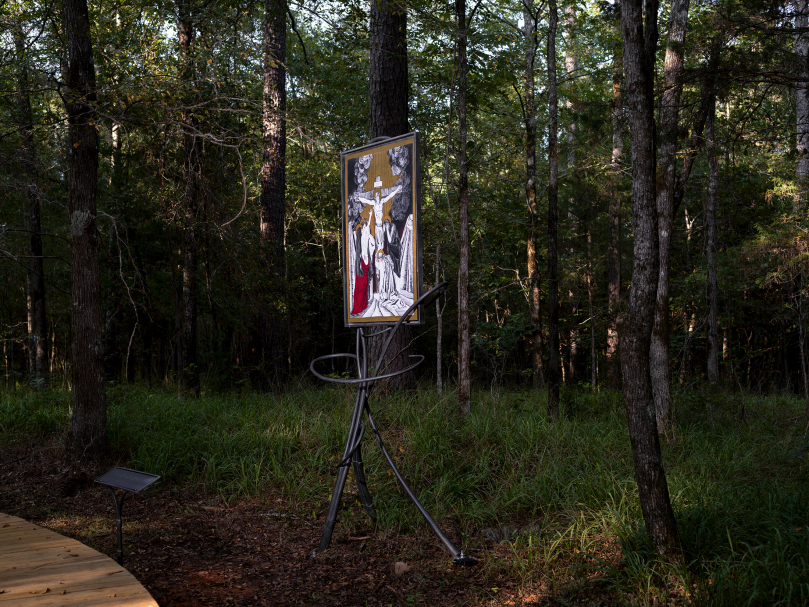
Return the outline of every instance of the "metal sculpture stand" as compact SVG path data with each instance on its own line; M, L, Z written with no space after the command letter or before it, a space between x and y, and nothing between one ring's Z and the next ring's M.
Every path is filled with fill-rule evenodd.
M357 331L356 344L357 354L336 354L320 357L311 362L310 369L316 377L329 382L359 385L345 449L341 460L338 465L338 475L326 517L319 547L312 556L325 551L329 546L336 522L338 509L347 477L349 465L353 466L357 488L363 505L372 521L376 523L376 514L366 481L361 453L361 444L366 427L362 422L363 412L367 415L368 421L384 456L397 479L408 496L454 559L455 563L464 566L477 564L476 560L457 549L432 518L406 483L385 446L371 413L368 400L374 382L398 376L414 369L424 360L424 356L414 354L409 357L418 359L414 364L402 370L382 375L377 375L393 337L404 321L418 307L431 301L445 291L449 283L443 282L427 292L414 302L395 325L367 336L361 327ZM324 376L315 370L315 363L333 358L352 358L357 362L358 379L342 379ZM366 347L366 337L377 336L389 332L376 364L369 375Z

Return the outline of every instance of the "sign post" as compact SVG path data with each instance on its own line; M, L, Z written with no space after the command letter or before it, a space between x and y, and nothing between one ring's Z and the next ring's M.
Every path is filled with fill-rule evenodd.
M123 567L122 526L122 508L124 499L128 493L136 494L158 480L161 476L121 467L115 467L98 478L93 482L108 486L113 496L116 514L117 534L117 563ZM121 489L120 500L114 489Z

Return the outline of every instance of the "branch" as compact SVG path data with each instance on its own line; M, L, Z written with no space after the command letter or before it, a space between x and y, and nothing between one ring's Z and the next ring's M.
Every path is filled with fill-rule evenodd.
M308 59L305 46L301 36L297 28L295 19L293 14L290 8L288 2L286 5L287 13L290 19L292 28L298 38L302 48L305 64L309 65Z

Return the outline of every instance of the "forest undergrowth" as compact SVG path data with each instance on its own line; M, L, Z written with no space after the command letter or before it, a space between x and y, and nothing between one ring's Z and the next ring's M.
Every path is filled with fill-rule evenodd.
M672 501L686 558L684 563L668 563L656 558L645 533L633 473L631 450L620 393L567 390L562 393L563 417L556 425L546 422L544 393L514 389L476 392L471 416L461 421L453 397L440 398L433 388L371 399L375 419L403 474L437 521L454 520L466 540L479 539L484 529L500 529L507 539L481 563L492 576L506 574L524 586L539 587L545 595L576 596L579 589L596 584L621 604L801 605L809 603L809 502L806 404L793 396L693 391L676 393L676 424L662 445ZM214 495L225 504L269 491L285 493L298 515L319 519L330 496L354 398L349 389L300 386L275 395L220 393L182 401L172 393L119 385L108 389L108 420L113 457L118 463L162 475L162 491L181 486ZM0 395L0 441L7 444L51 441L66 433L70 417L70 393L51 391L21 391ZM424 531L425 525L397 484L368 432L363 457L381 528L404 534ZM352 530L366 524L360 507L343 510L337 525Z

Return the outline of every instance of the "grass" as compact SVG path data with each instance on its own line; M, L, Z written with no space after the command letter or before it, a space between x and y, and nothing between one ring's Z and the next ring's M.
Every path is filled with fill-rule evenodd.
M686 556L685 564L666 564L655 557L645 534L637 494L621 394L568 391L562 396L567 415L556 425L546 423L544 394L518 390L476 394L474 412L461 424L451 399L440 399L433 389L371 401L375 418L404 475L436 520L454 520L470 537L486 526L533 523L508 544L505 556L486 565L561 596L574 595L595 584L625 604L809 605L809 455L794 456L804 443L805 404L790 396L678 393L676 437L663 446L670 491ZM212 395L180 402L173 394L122 386L108 389L110 440L129 466L163 475L166 482L197 485L228 500L273 488L285 491L302 508L318 511L328 501L353 401L353 393L341 388L304 388L277 395ZM0 396L0 441L41 440L66 432L70 413L70 395L63 392L19 392ZM424 524L396 484L369 432L363 454L382 527L406 532ZM348 512L341 524L354 524Z

